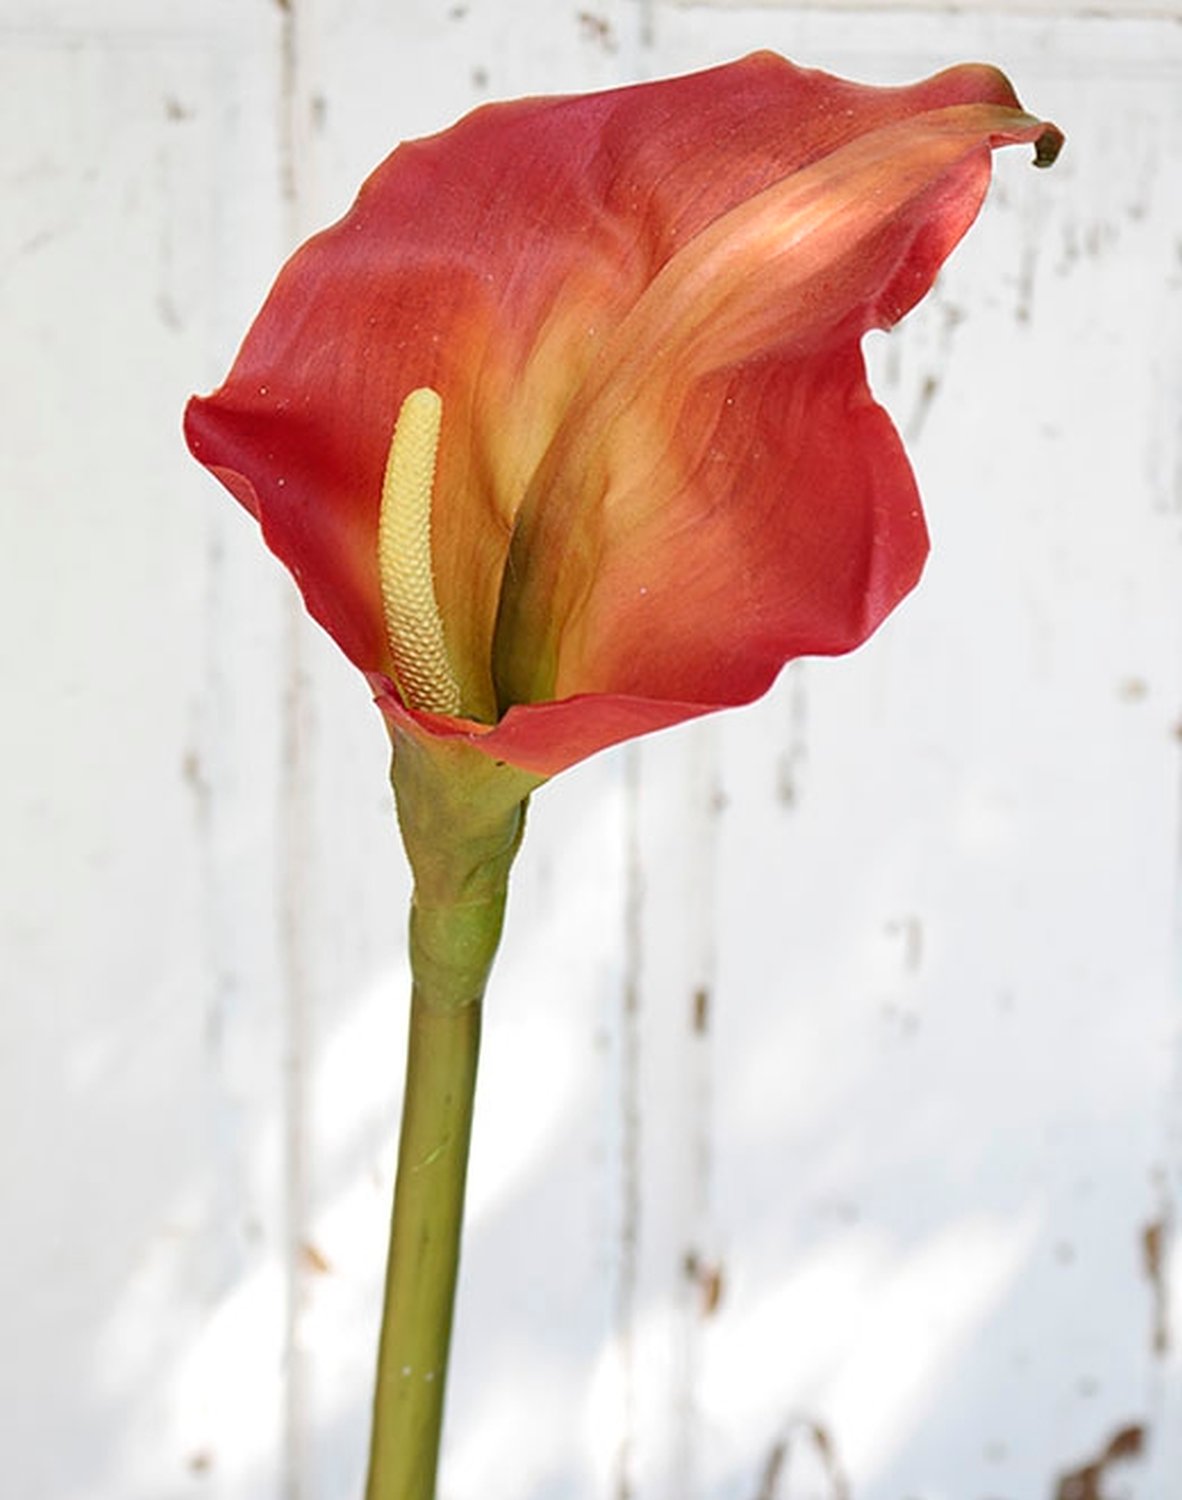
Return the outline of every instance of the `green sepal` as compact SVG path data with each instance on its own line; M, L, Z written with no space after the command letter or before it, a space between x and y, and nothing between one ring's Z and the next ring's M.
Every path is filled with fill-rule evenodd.
M546 778L494 760L462 741L420 737L395 729L391 777L403 839L415 881L410 923L410 959L416 990L433 1006L464 1005L481 997L500 937L510 868L522 840L529 794Z

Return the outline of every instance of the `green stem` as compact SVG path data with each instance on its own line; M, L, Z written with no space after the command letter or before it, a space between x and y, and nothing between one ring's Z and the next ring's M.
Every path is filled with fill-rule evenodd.
M437 1006L416 985L412 994L406 1082L375 1396L367 1500L433 1500L439 1448L445 1381L460 1249L464 1191L476 1077L481 1015L480 999L459 1007Z
M448 1359L459 1260L464 1194L476 1078L483 994L501 932L509 871L521 839L527 795L538 780L460 746L444 746L397 736L392 778L402 832L416 881L410 924L410 959L413 979L406 1080L376 1384L366 1500L434 1500Z

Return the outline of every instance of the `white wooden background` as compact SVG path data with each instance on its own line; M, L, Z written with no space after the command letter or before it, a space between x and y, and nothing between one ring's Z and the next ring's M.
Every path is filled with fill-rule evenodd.
M483 97L603 86L708 64L762 46L869 81L904 81L965 57L1000 62L1031 107L1060 121L1069 147L1050 175L1008 153L983 218L919 314L871 350L878 388L910 440L935 538L921 590L856 657L793 666L761 705L598 757L537 795L490 1000L441 1500L1170 1500L1182 1493L1180 854L1182 850L1182 28L1177 0L929 9L539 0L0 0L0 659L3 663L0 1122L0 1493L18 1500L358 1500L403 1048L405 875L387 800L384 733L362 683L303 615L249 520L184 454L177 425L185 395L218 382L287 247L344 208L361 178L399 138L437 129ZM1079 1476L1118 1433L1140 1445L1093 1486Z

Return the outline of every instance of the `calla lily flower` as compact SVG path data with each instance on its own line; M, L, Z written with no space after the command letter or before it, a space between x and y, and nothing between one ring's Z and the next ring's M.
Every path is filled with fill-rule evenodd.
M525 100L481 108L441 135L401 146L369 179L346 217L300 249L282 271L221 389L188 405L185 430L193 452L259 520L266 541L293 573L309 609L369 680L393 734L392 790L414 880L408 938L412 986L405 1085L366 1500L434 1500L481 1017L529 795L544 778L609 744L761 695L789 658L848 651L864 640L917 582L928 545L916 487L897 433L868 390L860 345L866 330L891 326L921 298L982 204L995 146L1027 142L1046 165L1062 144L1056 128L1024 113L1005 78L988 67L958 67L907 89L862 88L762 53L697 75L582 97Z
M899 438L867 386L859 341L868 329L890 327L920 299L980 208L995 146L1027 142L1047 165L1062 143L1057 129L1024 113L1005 77L987 66L959 66L909 88L860 87L762 53L699 74L586 96L532 99L483 107L440 135L402 145L373 173L345 218L300 248L282 271L222 387L186 411L190 449L259 520L267 543L294 573L310 611L367 677L390 724L422 742L462 744L542 778L611 743L763 694L789 658L846 652L862 642L916 583L928 548L916 486Z

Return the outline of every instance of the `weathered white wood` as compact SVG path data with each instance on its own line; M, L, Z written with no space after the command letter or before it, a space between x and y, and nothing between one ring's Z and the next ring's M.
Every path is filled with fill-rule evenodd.
M1019 16L1057 19L1067 17L1075 24L1084 19L1128 21L1133 20L1164 21L1177 20L1182 12L1179 0L1099 0L1081 5L1077 0L902 0L809 0L696 0L655 0L661 6L717 11L796 11L813 9L823 13L844 12L934 14L949 19L965 15L978 17L982 15Z
M3 1383L5 1489L34 1499L176 1496L207 1485L241 1500L270 1493L282 1448L276 1395L283 1299L277 1122L280 1010L272 930L276 709L273 676L281 591L263 559L237 543L247 527L210 498L184 457L177 422L186 390L213 377L275 254L274 196L251 191L273 174L273 54L247 26L235 37L94 29L86 33L60 34L47 16L0 30L0 134L5 210L0 218L4 667L3 829L4 1206Z
M1180 1467L1177 1357L1157 1354L1141 1240L1147 1226L1176 1211L1178 720L1179 695L1178 354L1176 153L1182 92L1172 29L974 24L871 22L852 40L839 20L686 14L658 18L657 47L678 68L757 42L800 51L840 71L863 71L871 48L883 77L903 77L961 56L999 56L1029 99L1064 122L1071 140L1059 174L1040 180L1018 161L1001 162L997 195L922 314L875 354L880 388L910 434L937 542L926 584L876 642L850 662L808 664L768 702L725 723L724 787L714 1171L729 1294L712 1327L700 1384L706 1494L755 1494L755 1459L792 1412L824 1422L857 1495L1052 1494L1055 1477L1095 1456L1118 1426L1143 1421L1150 1452L1120 1473L1139 1495L1167 1495ZM777 819L772 810L786 768L796 792Z
M401 1062L406 882L389 812L383 733L360 682L298 609L247 520L189 463L176 435L184 395L216 382L293 237L343 211L361 178L400 137L436 129L486 96L592 87L702 65L763 45L867 80L901 81L967 56L995 59L1071 139L1051 175L1006 158L992 202L923 310L871 351L877 386L911 440L936 544L922 589L856 658L794 666L762 705L597 758L537 795L489 1006L442 1500L753 1500L781 1443L780 1500L837 1494L810 1423L827 1433L857 1500L1045 1500L1123 1424L1145 1424L1147 1453L1114 1472L1134 1500L1172 1500L1182 1462L1182 1374L1176 1349L1154 1350L1155 1316L1178 1336L1178 938L1182 333L1182 47L1174 25L1148 19L899 14L672 4L166 4L0 3L0 277L4 646L4 936L5 1488L27 1498L356 1500L362 1471ZM1164 1309L1144 1268L1143 1233L1162 1223Z

